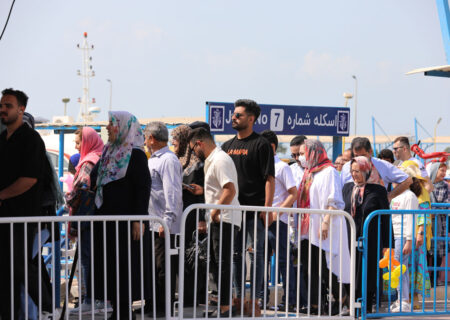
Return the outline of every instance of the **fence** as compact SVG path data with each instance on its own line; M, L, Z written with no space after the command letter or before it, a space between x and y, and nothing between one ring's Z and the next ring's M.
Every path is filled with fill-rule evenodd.
M361 315L362 319L399 316L424 316L446 314L450 314L447 304L448 290L447 273L450 269L448 265L449 233L449 210L380 210L372 213L368 216L364 223L362 239L358 239L363 243L362 290ZM444 301L440 301L436 298L442 294L442 289L437 288L437 275L439 271L445 271ZM384 266L390 270L381 275L378 262L384 257ZM441 267L438 262L439 250L444 254L445 267ZM394 242L396 248L395 255L388 254L383 255L382 248L388 248L394 251ZM417 238L424 228L423 243L417 242ZM432 206L449 207L449 204L432 204ZM432 280L428 280L429 270L434 276ZM375 302L374 309L368 310L372 304L373 298ZM397 299L391 288L396 288ZM382 290L381 277L383 277L384 284ZM376 271L373 268L372 264L376 264ZM376 234L375 239L370 236ZM376 252L369 252L370 248ZM398 261L401 266L396 266ZM369 244L373 239L377 240ZM432 244L432 249L428 248ZM418 294L422 295L419 299ZM387 292L383 293L383 289Z
M164 236L159 238L162 246L165 263L163 267L165 274L170 274L170 256L175 253L170 247L168 228L162 219L145 216L64 216L60 217L40 217L0 218L0 235L3 251L1 267L2 277L7 279L1 289L0 311L2 319L40 319L51 315L53 319L60 319L60 301L67 306L69 305L69 291L68 284L70 263L76 264L76 258L67 254L70 248L69 241L64 241L63 248L56 247L60 224L66 236L70 229L78 231L77 248L84 269L90 272L80 270L75 274L78 285L78 297L82 296L82 283L86 286L86 293L94 299L101 299L105 306L111 301L116 312L117 319L132 318L132 307L142 307L137 314L144 318L144 301L153 307L154 316L157 315L157 299L155 288L155 259L149 261L146 257L155 257L155 242L156 232L148 231L161 225L164 229ZM65 266L60 275L55 272L55 254L51 255L50 263L51 269L49 277L43 259L42 247L46 241L52 252L64 251ZM65 312L65 319L93 317L98 311L92 302L90 310L79 309L77 314ZM64 300L55 296L55 288L60 276L65 280ZM171 277L165 277L163 297L170 297ZM164 309L158 311L170 317L170 299L164 303ZM108 316L106 307L103 311L104 317Z
M179 236L179 246L170 244L171 237L163 220L146 216L79 216L4 218L0 219L0 236L4 252L1 266L2 275L9 285L1 288L0 312L3 319L26 318L45 318L52 314L52 319L60 319L61 303L69 307L63 319L107 318L111 316L106 307L109 300L116 311L116 319L139 317L160 317L186 319L184 318L210 317L212 299L211 284L216 283L218 311L224 305L223 300L230 306L232 293L243 298L236 305L240 318L287 317L295 319L317 315L317 319L329 318L344 319L353 318L355 307L355 228L353 220L346 212L339 211L236 206L196 205L186 209L182 218L182 231ZM200 209L208 210L214 209L234 211L244 219L240 228L227 229L227 223L212 224L206 212L207 232L205 241L198 233L190 243L195 243L191 252L194 259L193 286L186 288L185 270L186 264L186 222L190 215L194 217L195 226L200 221ZM64 237L73 229L77 230L77 248L81 261L75 276L78 287L76 294L81 305L81 297L86 294L93 299L89 309L73 312L68 283L70 276L70 264L77 265L76 258L70 253L71 243L66 237L63 247L58 247L57 235L62 228ZM245 276L237 283L231 283L236 271L230 268L228 275L221 270L226 269L224 250L226 242L231 266L236 258L235 245L241 243L241 257L251 252L257 264L259 257L263 257L263 267L258 266L250 271L250 280L255 279L255 285ZM158 274L172 275L176 264L171 264L171 257L175 256L180 251L178 270L178 298L173 296L174 280L169 276L163 277L163 293L160 295L162 283L158 283ZM277 217L271 228L272 236L267 225L258 230L262 221L251 212L264 212L263 217L268 218L270 212L284 213L287 218ZM304 215L309 213L310 221L306 236L299 232L287 238L288 225L299 226ZM330 215L328 238L323 240L313 235L323 221L324 215ZM348 294L349 316L342 315L342 306L332 308L332 301L342 301L344 290ZM240 231L257 234L251 248L246 245L245 236L238 242L235 238ZM270 263L266 263L273 251L275 256L273 288L268 288ZM63 266L61 272L57 272L57 254L48 255L49 265L44 265L43 261L49 249L54 253L61 251ZM219 250L218 269L214 271L210 249L215 242ZM61 297L56 297L56 284L60 277L65 281ZM261 296L263 305L260 315L256 303L249 304L246 298L254 301ZM164 237L159 237L156 232L148 232L158 228L158 223L164 227ZM246 274L246 258L237 265L242 274ZM156 261L157 251L164 256L165 262L162 267ZM286 308L281 308L278 304L281 293L285 294ZM94 304L95 299L102 300L104 308L99 312ZM293 311L289 306L292 296L297 294ZM191 305L185 304L189 297L186 292L193 292ZM259 288L256 283L262 272L263 281ZM278 287L280 273L285 289ZM348 259L343 251L350 242ZM286 252L286 263L281 263L284 248ZM200 291L204 292L202 301L196 299ZM163 253L157 243L158 239L163 242ZM215 274L213 281L208 281L208 274ZM200 269L203 254L205 270ZM348 279L348 286L337 280ZM207 249L201 253L202 240ZM139 234L143 224L145 232ZM45 270L50 266L50 276ZM228 243L223 239L230 235ZM246 293L250 285L251 293ZM86 291L81 290L84 283ZM41 250L45 242L47 247ZM303 288L306 294L300 294Z
M244 206L231 206L196 204L187 208L182 215L180 241L178 308L178 318L182 319L202 317L228 317L235 316L255 318L270 316L280 317L299 318L318 315L314 318L353 318L355 307L354 287L355 283L355 224L350 215L344 211ZM310 221L306 236L299 232L292 238L283 235L288 225L300 226L300 221L309 213ZM346 289L348 294L349 310L347 315L342 315L342 305L332 309L332 300L343 301L343 281L336 282L337 275L339 280L347 278L349 284ZM331 216L329 231L327 240L317 239L312 232L318 232L325 214ZM275 284L270 297L268 286L269 257L273 250L275 257ZM202 210L206 210L205 222L209 231L205 240L199 233L189 236L202 219ZM283 278L285 308L278 308L279 295L278 280L279 272ZM268 219L269 212L279 213L269 229L254 212L262 213L261 217ZM228 218L220 219L219 223L210 222L209 210L219 210ZM242 216L242 224L240 228L232 228L230 215ZM248 262L244 257L247 252L251 256L249 261L254 261L256 267L252 267L249 277L244 276ZM216 285L217 298L213 297L209 274L213 274ZM185 308L186 298L190 294L193 299L192 303L193 311ZM294 301L295 309L290 309L291 293L297 295ZM344 261L345 251L348 246L348 239L350 243L348 260ZM262 305L261 311L255 301L259 298ZM295 258L297 262L295 268L290 268ZM231 299L233 292L240 299ZM267 308L270 300L271 304L274 308ZM305 308L301 309L302 297ZM263 265L257 263L262 258ZM286 256L285 264L281 257ZM306 292L306 296L302 296L301 292ZM246 293L248 286L251 293ZM307 280L307 285L301 280ZM217 307L211 305L214 301ZM350 230L347 234L347 225ZM281 213L286 215L283 219ZM270 241L271 236L275 237Z

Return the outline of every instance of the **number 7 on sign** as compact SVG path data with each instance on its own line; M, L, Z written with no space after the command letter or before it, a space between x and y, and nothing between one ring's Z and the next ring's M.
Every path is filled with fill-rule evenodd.
M284 109L273 109L271 110L270 119L270 130L275 131L283 131L284 125Z

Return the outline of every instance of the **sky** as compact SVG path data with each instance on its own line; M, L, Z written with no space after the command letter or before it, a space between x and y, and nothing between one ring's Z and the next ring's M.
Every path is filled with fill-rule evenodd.
M233 102L239 98L251 98L260 103L314 106L344 106L343 92L355 93L355 81L351 75L357 76L357 134L372 134L371 119L372 115L388 135L414 134L414 116L432 134L438 118L443 117L437 129L437 135L450 135L450 79L404 74L413 69L447 64L435 1L411 0L273 1L257 0L191 1L109 0L45 1L17 0L4 36L0 43L0 88L11 87L25 91L30 97L27 112L49 119L64 112L63 97L71 98L67 113L75 118L79 110L77 99L82 96L82 78L76 75L82 64L81 53L76 46L83 42L83 33L87 31L89 43L95 45L91 55L96 76L91 79L90 92L102 110L97 120L106 120L110 101L110 84L106 79L112 80L112 110L128 110L140 118L205 116L205 101ZM0 28L4 26L11 1L1 0L0 5ZM348 104L353 115L355 98ZM427 134L419 128L419 137L427 138ZM354 132L352 117L350 131Z

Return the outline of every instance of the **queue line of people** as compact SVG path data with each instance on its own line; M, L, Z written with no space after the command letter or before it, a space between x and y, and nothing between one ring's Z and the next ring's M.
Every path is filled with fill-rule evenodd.
M407 158L400 169L386 161L373 158L369 139L356 137L350 147L351 158L338 173L320 141L298 136L293 139L290 146L295 163L289 168L275 155L278 141L274 132L257 133L252 129L262 110L254 100L241 99L236 102L231 124L238 134L218 148L205 123L182 126L171 132L175 153L168 148L169 134L164 122L150 122L143 131L135 116L125 111L109 112L108 141L104 147L95 131L83 127L76 135L81 150L73 190L67 197L68 205L74 208L79 188L89 188L95 195L95 215L148 215L163 219L168 230L156 223L94 222L93 243L81 244L80 249L92 246L93 257L86 251L81 253L81 263L87 289L85 300L110 300L113 308L111 319L135 317L130 301L140 300L144 288L145 307L140 311L157 317L165 315L166 298L171 298L171 307L176 299L177 256L172 254L170 275L165 275L165 237L169 236L171 249L176 247L176 235L183 231L187 235L196 230L210 234L213 262L220 266L211 268L220 299L202 302L220 305L211 316L229 317L243 312L247 316L259 316L269 300L264 296L266 229L268 229L271 248L276 254L283 284L284 294L280 305L274 306L274 310L314 314L325 313L338 314L341 304L348 303L348 289L340 302L340 284L350 283L349 266L340 264L339 260L349 261L350 250L348 241L341 242L349 234L343 216L307 214L296 216L265 212L233 212L213 210L197 219L190 219L185 230L180 230L181 213L189 204L201 202L220 204L291 207L328 210L346 210L355 220L357 237L361 236L365 219L373 210L386 209L397 202L399 209L403 208L402 196L417 197L418 208L429 209L431 183L444 188L439 182L441 166L431 172L431 179L424 178L417 162ZM389 216L383 216L380 231L375 225L370 228L371 237L369 247L371 251L389 248L392 242L399 243L402 259L410 254L411 238L416 240L413 267L408 266L414 286L414 292L401 295L402 299L392 310L399 306L408 307L404 300L423 292L421 285L425 284L425 293L429 292L429 278L426 263L426 252L431 246L431 219L425 215L417 215L416 230L410 230L410 222L404 226L404 238L389 230ZM19 132L25 132L22 119L26 104L20 99L23 93L10 89L1 92L0 115L7 129L0 137L0 151L8 150ZM8 175L10 184L0 184L0 210L3 216L21 216L15 208L17 194L14 184L18 181L24 185L21 192L35 200L40 191L37 187L43 178L35 163L32 179L18 170L14 171L17 181ZM187 307L202 298L193 298L193 276L187 274L184 295ZM375 288L376 261L371 261L368 280L369 308ZM250 299L245 293L245 252L251 254ZM293 227L294 233L292 244L298 251L283 246L276 248L276 237L285 244ZM357 253L357 298L361 293L361 255ZM171 277L170 297L165 296L165 279ZM397 149L406 148L406 141L400 139ZM2 304L1 315L8 314L9 307ZM143 150L144 143L151 152L149 159ZM301 258L294 263L296 253L301 251ZM379 231L382 235L379 244L375 235ZM85 262L93 260L93 271ZM88 239L82 226L81 238ZM287 282L287 276L300 282ZM234 286L229 287L231 274ZM389 234L395 235L395 240L389 239ZM152 264L156 274L152 277ZM142 276L139 267L145 268Z

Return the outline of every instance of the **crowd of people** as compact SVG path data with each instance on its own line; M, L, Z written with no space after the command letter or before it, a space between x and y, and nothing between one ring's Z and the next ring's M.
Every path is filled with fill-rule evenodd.
M274 131L255 132L253 127L262 111L254 100L236 100L231 123L237 134L218 147L207 123L197 122L175 128L170 134L163 122L151 122L143 129L135 116L125 111L109 111L108 140L105 145L97 132L87 126L75 132L75 143L80 155L75 162L73 188L64 196L70 214L151 216L152 222L101 222L74 224L67 230L74 239L79 238L81 278L85 288L77 312L90 312L92 302L109 300L113 309L111 319L136 317L129 302L146 299L140 312L157 317L166 316L166 298L172 307L177 298L178 255L170 255L170 275L166 274L166 244L172 249L178 248L177 235L184 232L186 248L194 239L207 236L209 240L211 281L186 267L184 274L184 307L204 303L217 305L210 317L228 317L240 314L259 317L268 307L280 311L316 314L339 314L349 304L350 262L350 227L343 215L332 214L332 210L346 210L354 220L357 238L362 236L364 223L370 213L382 209L405 210L430 209L431 202L449 202L448 185L444 179L448 164L436 162L427 167L411 155L408 137L399 137L394 142L393 151L383 149L375 159L370 141L362 137L354 138L349 149L332 162L321 142L300 135L293 138L290 147L293 163L288 164L277 156L278 138ZM0 170L0 217L53 215L59 203L54 171L49 165L43 141L24 116L28 98L21 90L4 89L0 103L0 118L6 129L0 136L0 163L4 169ZM446 236L447 228L445 215L432 216L424 211L414 215L383 215L369 226L368 249L367 307L370 312L377 287L378 257L387 248L395 248L395 258L407 266L397 301L390 307L392 311L410 311L421 295L428 296L437 275L430 272L428 266L447 258L445 241L432 241L433 236ZM36 304L40 295L47 298L42 301L42 311L51 312L49 287L44 285L40 294L37 285L37 271L41 262L24 244L22 226L14 227L14 279L15 297L11 297L9 286L3 286L0 292L0 314L4 320L11 318L11 298L14 298L15 317L23 307L19 294L25 278L24 255L28 255L28 293ZM276 255L276 264L284 287L280 305L267 305L267 256ZM240 210L238 206L252 206L327 210L327 214L290 213ZM8 225L0 225L0 240L6 251L0 270L7 278L10 274L10 230ZM229 210L193 210L186 218L182 231L182 212L193 203L232 205ZM356 299L362 296L362 253L356 251ZM213 284L216 295L208 295L208 300L194 279L205 279ZM250 257L250 296L246 292L246 254ZM80 203L87 193L95 203L91 212ZM27 232L32 242L36 234L36 226L28 226ZM53 197L43 204L42 196L47 187ZM166 296L166 276L171 278L170 296Z

